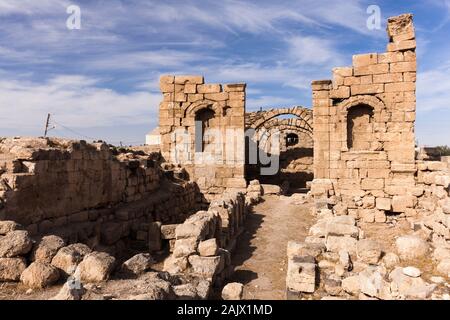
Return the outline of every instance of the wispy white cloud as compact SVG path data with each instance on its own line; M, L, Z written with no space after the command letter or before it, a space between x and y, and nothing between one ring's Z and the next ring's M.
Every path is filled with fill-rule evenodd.
M59 122L67 126L76 128L139 124L150 123L150 119L156 119L158 104L160 100L160 95L142 91L130 92L126 94L98 86L98 80L82 76L62 75L51 79L43 83L37 83L32 81L14 80L0 80L0 117L1 127L14 129L18 127L36 129L42 127L42 120L48 112L52 113Z
M450 85L450 60L447 64L435 69L432 69L418 74L417 93L417 99L418 111L423 112L427 112L442 109L450 109L449 99Z

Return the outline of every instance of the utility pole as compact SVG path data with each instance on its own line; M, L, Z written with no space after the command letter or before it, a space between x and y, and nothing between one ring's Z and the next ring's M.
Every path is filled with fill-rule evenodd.
M49 129L50 119L51 115L50 114L50 112L47 117L45 128L44 138L45 137L47 137L48 129Z

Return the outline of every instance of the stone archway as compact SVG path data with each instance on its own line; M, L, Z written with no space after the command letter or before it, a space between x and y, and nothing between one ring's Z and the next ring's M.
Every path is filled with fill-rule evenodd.
M298 188L304 188L307 181L313 180L313 127L312 110L303 107L297 106L298 107L274 109L246 114L246 128L254 130L252 141L258 146L258 149L266 154L274 155L274 149L271 149L275 133L279 138L279 150L277 154L279 157L279 169L277 174L273 176L260 176L261 163L253 164L247 162L247 180L258 179L263 183L280 184L286 181L292 186ZM287 146L286 139L288 134L294 134L298 137L298 141L295 145Z

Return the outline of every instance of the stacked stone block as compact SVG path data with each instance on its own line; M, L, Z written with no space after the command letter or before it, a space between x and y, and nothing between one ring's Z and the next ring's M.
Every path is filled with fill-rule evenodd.
M169 162L183 165L186 169L191 180L196 182L205 194L219 194L228 188L245 188L244 169L245 156L244 135L245 95L245 84L205 84L203 76L177 76L167 75L160 78L160 87L164 97L160 104L159 125L161 140L161 151L164 158ZM195 151L195 120L198 113L206 109L214 112L214 118L210 120L210 129L217 129L222 138L214 141L210 147L214 147L215 158L212 163L198 161L202 156L202 152ZM180 130L188 132L190 141L181 142L175 133ZM228 130L234 130L236 136L233 142L225 141L230 135Z
M231 275L233 270L230 253L234 247L236 239L240 233L242 229L246 211L245 196L241 193L226 194L212 203L207 211L200 211L190 217L182 224L175 226L168 226L164 228L165 238L175 238L172 255L164 262L164 270L173 274L187 274L205 279L212 285L221 285L226 278ZM173 237L173 229L176 236Z

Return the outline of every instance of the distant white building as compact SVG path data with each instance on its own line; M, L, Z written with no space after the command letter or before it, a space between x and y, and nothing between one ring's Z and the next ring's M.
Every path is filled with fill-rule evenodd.
M158 145L159 146L161 142L159 127L156 127L156 128L146 135L146 145L150 145L150 146L154 145Z

